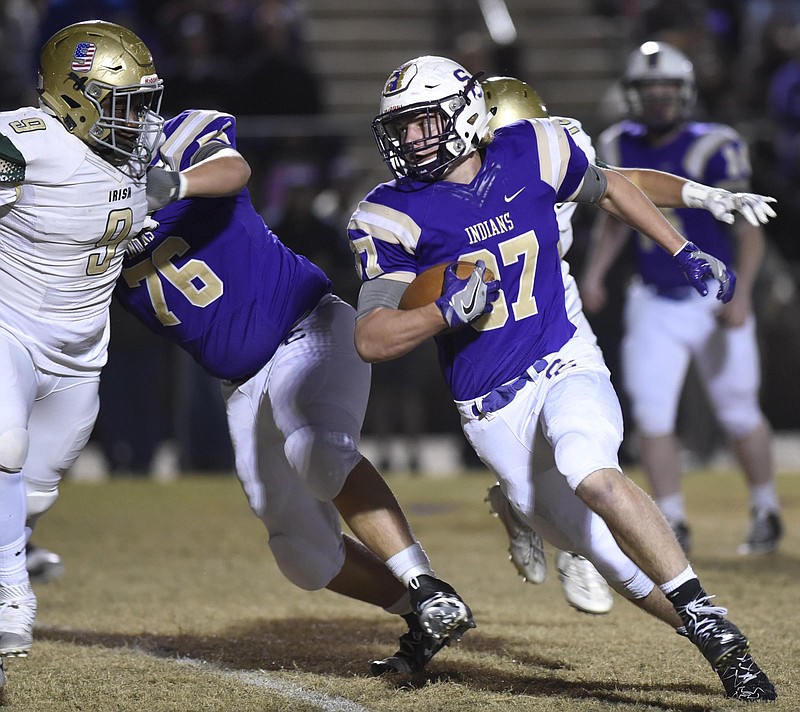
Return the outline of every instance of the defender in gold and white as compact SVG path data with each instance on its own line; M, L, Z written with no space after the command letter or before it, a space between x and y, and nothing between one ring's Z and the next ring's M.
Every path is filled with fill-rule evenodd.
M105 362L109 331L109 305L127 242L142 229L147 210L144 173L157 145L163 121L158 114L162 89L149 50L133 32L112 23L93 21L71 25L56 33L42 48L39 88L41 106L0 113L0 656L26 656L31 646L36 603L26 571L25 548L32 524L56 499L59 480L88 440L99 408L98 389L100 371Z

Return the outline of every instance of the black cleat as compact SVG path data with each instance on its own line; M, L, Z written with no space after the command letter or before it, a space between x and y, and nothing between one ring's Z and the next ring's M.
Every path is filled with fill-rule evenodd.
M670 522L670 526L681 548L685 554L689 554L691 547L691 532L686 522L682 520L678 521Z
M749 701L773 701L777 699L777 694L773 685L767 676L760 668L749 653L745 653L735 658L728 666L717 670L726 692L726 696L730 698Z
M685 631L678 632L684 634L694 643L718 674L729 667L737 658L749 652L749 641L734 624L723 617L727 612L726 608L709 605L710 596L706 596L694 600L678 611L685 624Z
M398 651L393 655L382 660L376 660L371 663L370 670L372 676L379 676L387 674L411 674L423 671L430 660L444 647L450 644L450 637L436 639L423 631L416 615L412 613L405 617L409 624L409 630L400 637L400 646Z
M466 631L475 626L471 610L450 585L432 576L423 574L412 579L408 585L413 612L418 616L423 632L437 640L448 637L452 640L458 641Z
M761 510L763 511L753 510L750 527L746 540L738 548L738 553L744 555L752 554L757 555L771 553L776 549L783 534L783 526L779 513L775 511Z

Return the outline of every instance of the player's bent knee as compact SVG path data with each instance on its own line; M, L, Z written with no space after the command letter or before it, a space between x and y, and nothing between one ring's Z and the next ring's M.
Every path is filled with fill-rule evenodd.
M752 406L748 407L743 404L731 404L731 406L719 415L720 422L725 432L731 437L736 440L747 437L760 427L765 420L764 416L757 406Z
M29 437L28 432L25 428L19 427L8 429L0 435L0 472L16 473L21 471L27 457L29 445Z
M277 535L270 538L269 545L278 566L284 576L293 584L304 590L313 591L325 588L340 571L344 563L345 552L343 542L340 548L334 551L329 548L315 547L309 540L295 541L284 535Z
M304 482L310 493L321 501L330 501L340 492L349 474L361 458L355 438L348 433L335 431L315 426L309 426L294 432L287 438L284 449L289 462Z
M600 420L591 431L577 430L562 435L555 445L555 456L558 470L563 473L573 490L574 490L592 473L602 469L618 469L617 460L617 453L621 444L621 432L610 423Z

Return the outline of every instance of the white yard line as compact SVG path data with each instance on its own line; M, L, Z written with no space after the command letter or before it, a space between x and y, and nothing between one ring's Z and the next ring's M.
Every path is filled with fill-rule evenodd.
M263 670L251 671L240 671L228 669L205 661L189 658L165 658L161 656L156 656L163 660L169 659L181 664L200 670L209 672L219 676L239 681L251 686L267 689L277 693L288 699L316 705L322 712L372 712L370 709L347 699L306 689L298 685L283 680L275 673ZM149 651L143 650L139 652L152 655Z

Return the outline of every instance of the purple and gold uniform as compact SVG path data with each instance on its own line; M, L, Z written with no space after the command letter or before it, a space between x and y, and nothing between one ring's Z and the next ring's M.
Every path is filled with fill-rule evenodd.
M252 509L268 528L270 547L283 574L296 585L309 590L323 588L341 569L345 554L339 515L331 501L361 457L357 447L369 392L370 367L359 359L353 344L355 310L332 294L330 282L321 270L283 245L253 208L246 188L233 197L179 199L154 213L158 226L141 254L127 258L115 294L124 306L156 333L165 336L192 355L209 373L221 379L237 473ZM183 169L211 154L205 147L215 143L236 148L234 117L214 111L186 111L165 124L166 140L160 150L160 160L174 170Z
M670 256L646 239L635 240L639 274L628 289L625 316L625 334L621 347L623 384L631 400L634 421L642 434L658 438L674 431L681 392L690 363L693 359L721 424L734 438L745 436L759 426L763 419L758 400L760 373L754 318L751 314L743 325L732 329L720 322L719 313L723 305L710 294L702 298L686 281ZM605 130L598 141L598 155L614 165L654 169L670 172L699 182L736 191L747 190L750 177L748 150L740 135L729 126L714 123L686 122L668 141L655 145L648 140L646 127L628 119ZM663 211L681 233L700 248L730 264L736 263L735 237L731 228L713 217L708 211L684 208Z
M523 121L498 130L486 151L482 167L472 183L466 186L446 181L380 184L360 203L347 228L354 252L359 255L363 280L381 277L408 282L429 267L453 260L483 260L501 282L502 292L492 311L464 329L436 336L442 370L456 400L474 399L519 376L539 358L559 350L576 330L567 317L558 248L559 230L553 205L571 198L580 186L589 162L565 131L549 120Z
M601 134L598 144L598 156L610 165L626 167L650 168L681 176L700 183L723 188L736 192L747 190L750 177L750 169L747 148L739 135L730 127L720 124L692 122L686 124L677 136L664 145L654 145L647 139L647 129L641 124L631 121L623 121L611 127ZM663 211L679 232L705 252L713 255L728 265L735 266L735 254L731 247L729 228L707 211L688 208L664 209ZM684 276L670 255L645 237L636 234L635 245L639 272L643 282L662 289L679 288L687 295L692 291Z
M552 545L587 556L615 589L630 597L646 596L653 584L618 547L606 524L573 493L582 480L599 469L619 469L617 453L622 437L622 415L607 369L595 344L577 333L567 314L559 248L559 229L555 206L576 196L587 173L588 160L559 122L544 119L524 120L499 129L485 149L480 169L469 185L445 181L379 184L359 205L349 224L349 234L364 282L387 280L406 283L430 266L456 259L484 262L500 280L502 290L491 311L461 329L436 335L441 367L454 395L464 434L482 461L496 473L504 494L522 516ZM387 303L398 294L386 281Z
M267 363L296 321L309 312L330 289L330 281L315 265L285 247L269 229L253 207L246 187L236 197L182 200L163 207L154 217L159 223L143 255L127 258L115 296L153 331L170 339L189 352L201 366L218 378L242 381ZM165 124L166 140L160 151L161 159L175 171L189 167L196 152L213 141L236 147L234 117L212 111L186 111Z

